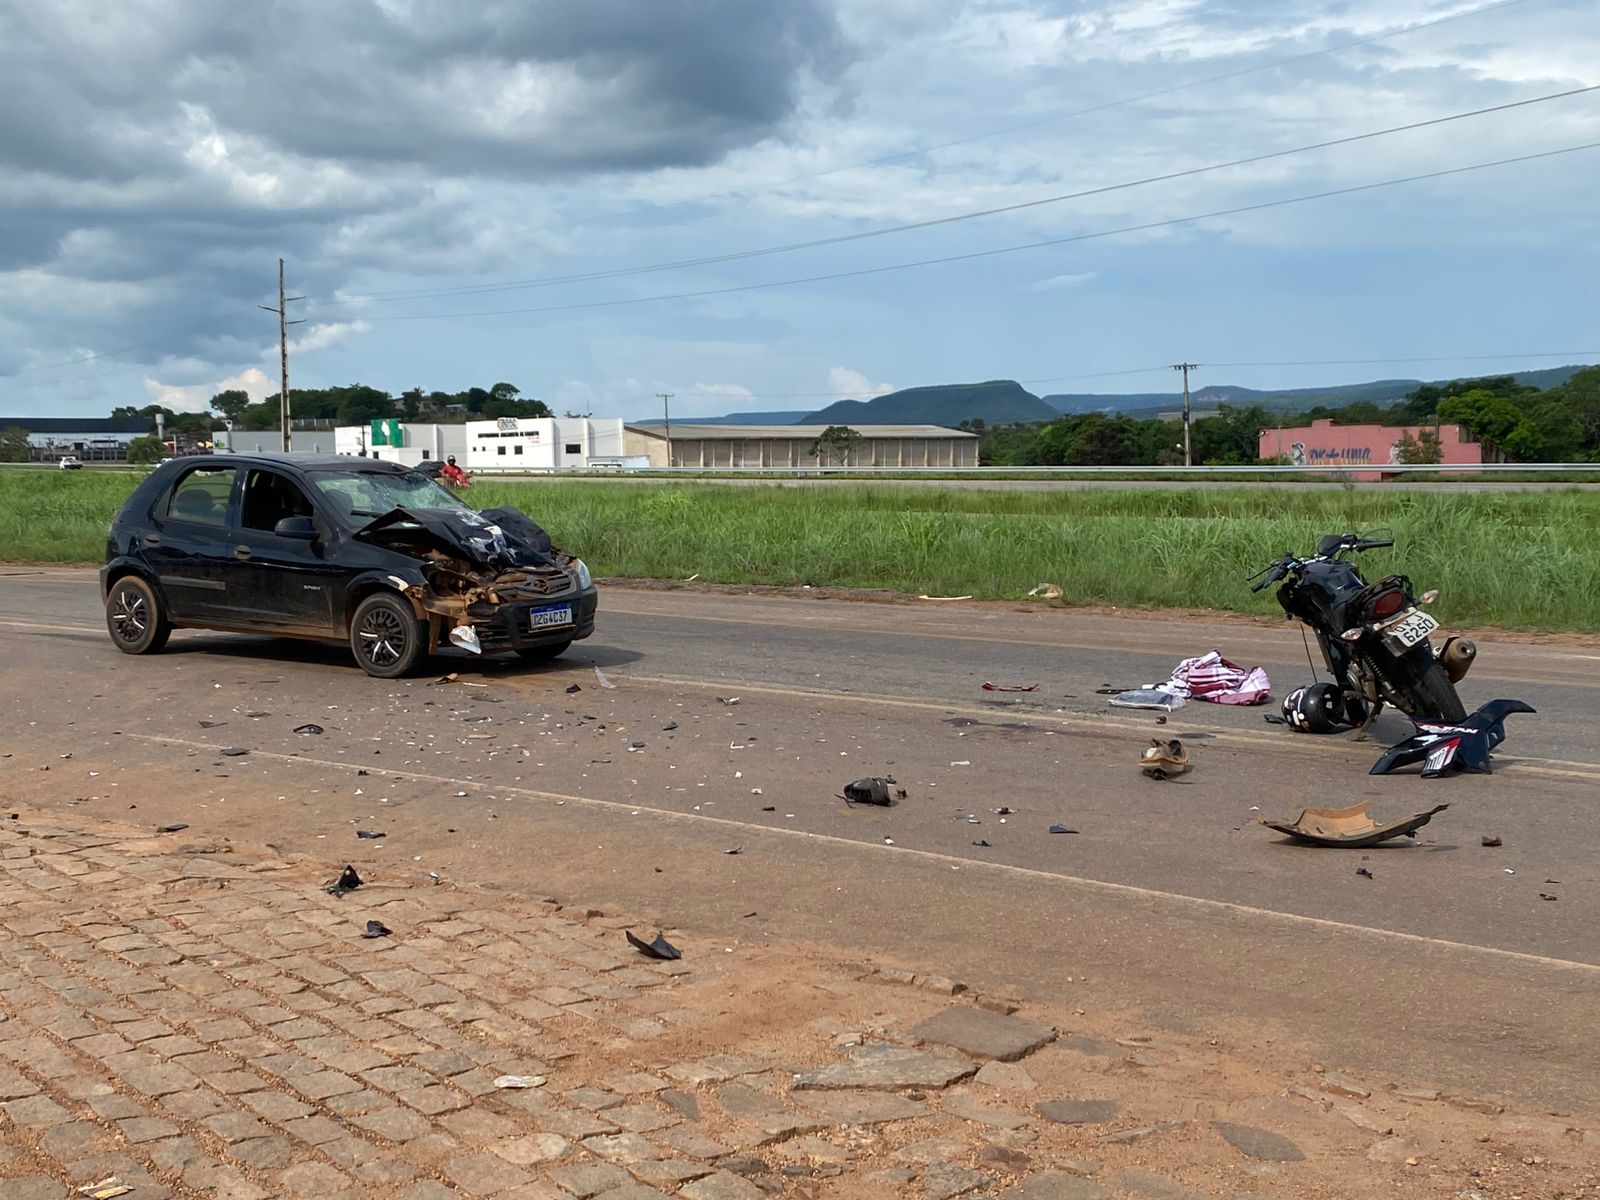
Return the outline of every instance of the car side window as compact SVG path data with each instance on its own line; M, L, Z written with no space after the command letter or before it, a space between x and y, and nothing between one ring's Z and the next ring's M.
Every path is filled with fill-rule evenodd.
M221 526L226 525L230 496L237 472L235 467L202 467L191 471L182 477L169 495L166 512L169 519L195 524Z
M247 475L242 501L240 524L242 528L271 532L280 520L289 517L314 515L314 510L304 492L296 483L277 472L253 468Z

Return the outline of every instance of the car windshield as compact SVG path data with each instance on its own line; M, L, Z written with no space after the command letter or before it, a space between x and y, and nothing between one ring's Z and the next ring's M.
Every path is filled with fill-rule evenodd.
M311 477L321 494L342 514L358 525L396 509L460 511L467 508L453 493L419 472L342 471L313 473Z

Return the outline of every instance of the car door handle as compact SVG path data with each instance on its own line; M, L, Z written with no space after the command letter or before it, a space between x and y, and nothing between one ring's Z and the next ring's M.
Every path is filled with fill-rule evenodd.
M157 546L161 543L159 535L153 534L149 534L144 537L143 541L146 546Z
M251 556L251 551L249 547L241 545L235 547L233 551L233 555L236 559L243 560L248 560Z

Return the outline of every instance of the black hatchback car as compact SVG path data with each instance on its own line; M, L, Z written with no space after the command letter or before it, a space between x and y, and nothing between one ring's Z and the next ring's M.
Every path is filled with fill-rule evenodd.
M452 644L476 653L514 652L533 662L549 661L593 631L598 594L582 560L554 547L539 525L512 507L475 512L434 480L397 464L346 456L215 454L165 463L138 486L111 522L101 580L108 630L118 649L134 655L160 651L175 626L348 641L359 664L372 676L404 676L435 648Z

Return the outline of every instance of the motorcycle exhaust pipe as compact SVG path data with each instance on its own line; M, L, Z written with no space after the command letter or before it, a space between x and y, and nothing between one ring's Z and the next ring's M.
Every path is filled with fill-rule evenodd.
M1457 684L1465 677L1475 659L1477 650L1474 642L1460 637L1449 637L1440 651L1439 657L1446 675L1452 685Z

